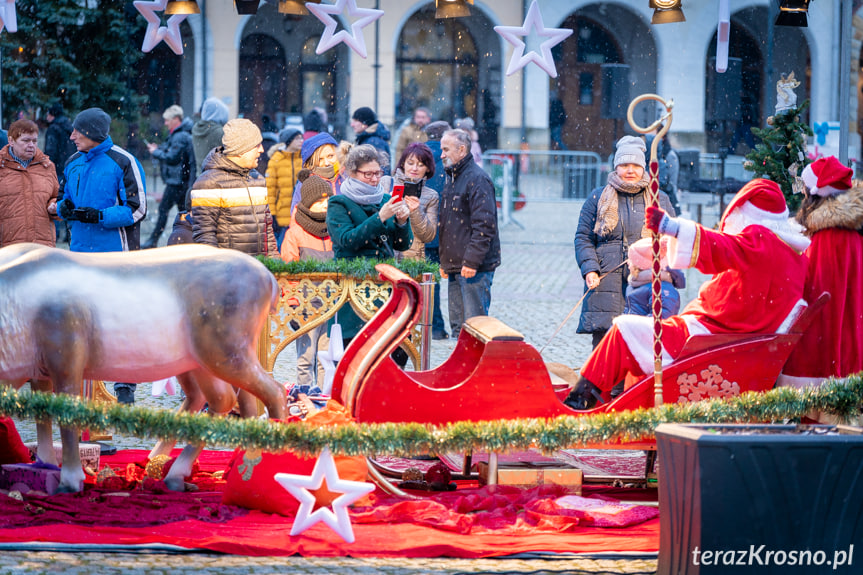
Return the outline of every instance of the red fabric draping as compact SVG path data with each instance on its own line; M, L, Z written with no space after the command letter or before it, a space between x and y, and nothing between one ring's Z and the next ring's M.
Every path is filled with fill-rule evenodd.
M379 517L375 518L375 507L359 509L351 513L356 542L349 545L324 524L317 524L298 536L290 537L292 518L255 511L239 511L230 507L215 514L211 503L218 500L220 493L155 493L159 482L149 484L150 491L130 492L140 496L139 507L130 509L131 515L140 515L148 498L161 501L146 511L166 513L167 522L144 525L134 523L131 516L126 523L114 513L137 498L122 497L125 503L111 506L107 495L94 488L79 495L45 498L53 502L58 497L71 497L94 506L78 511L77 522L20 525L0 529L0 543L27 542L48 542L96 545L134 545L169 544L181 547L237 554L258 555L352 556L457 557L469 558L499 556L527 552L657 552L659 543L659 518L624 528L600 528L586 525L583 517L560 513L550 505L563 487L548 486L527 490L506 488L493 495L488 488L435 495L431 500L434 504L415 505L415 509L377 494ZM224 470L232 453L205 451L199 459L200 475ZM146 459L145 451L124 451L115 456L102 458L103 463L119 470ZM10 513L0 510L3 517L25 513L18 507ZM391 522L400 516L413 521L399 523ZM435 520L434 513L439 510L447 511ZM600 490L604 495L615 494L614 490ZM416 514L421 507L427 507L425 514ZM180 516L181 506L185 506L185 516ZM585 494L598 492L586 487ZM644 499L646 491L634 496Z

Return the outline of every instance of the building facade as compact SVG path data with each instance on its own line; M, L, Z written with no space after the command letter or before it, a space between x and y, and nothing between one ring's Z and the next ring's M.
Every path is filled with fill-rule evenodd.
M648 0L538 0L545 27L569 28L575 32L552 50L558 77L553 79L533 63L507 77L506 72L513 49L493 30L496 25L521 26L528 0L475 1L467 18L435 19L434 1L356 0L361 8L381 8L385 15L362 31L369 57L363 59L343 43L319 55L315 51L325 26L312 15L300 17L279 14L276 3L262 1L256 15L238 15L229 0L199 0L203 14L190 16L181 28L186 50L180 57L163 48L146 56L160 76L147 84L161 105L172 99L195 111L206 97L217 96L234 112L260 123L265 115L279 126L294 121L316 105L327 110L335 134L351 139L350 112L361 105L373 107L382 121L395 128L418 106L430 107L436 119L474 118L484 148L517 149L524 140L534 149L552 148L549 126L562 121L562 141L570 149L609 154L615 140L626 132L625 106L615 105L647 92L674 100L673 143L713 153L722 149L745 153L749 126L764 126L776 103L776 81L793 71L800 84L796 91L798 102L809 100L808 123L838 122L842 97L849 100L850 157L859 157L858 117L863 116L861 60L862 22L860 0L854 4L850 83L840 87L840 2L811 2L808 28L772 26L776 3L765 0L731 0L730 70L720 75L715 70L719 0L684 1L685 22L652 26ZM655 113L645 107L637 113L644 124L651 122ZM536 47L536 38L527 37L528 49ZM350 28L350 21L341 20L339 29Z

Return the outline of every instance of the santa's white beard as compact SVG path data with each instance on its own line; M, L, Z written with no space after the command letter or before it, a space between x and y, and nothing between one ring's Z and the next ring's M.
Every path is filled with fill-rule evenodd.
M803 235L804 227L788 216L787 210L784 214L774 214L760 209L747 202L742 206L735 209L725 218L721 232L733 235L738 235L750 225L761 225L771 230L781 239L797 251L802 252L809 246L810 240Z

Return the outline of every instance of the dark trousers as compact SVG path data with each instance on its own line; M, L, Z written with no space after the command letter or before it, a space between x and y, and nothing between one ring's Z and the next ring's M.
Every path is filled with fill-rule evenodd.
M155 243L163 232L167 224L167 219L170 211L176 205L180 212L184 209L186 191L184 187L178 185L168 184L165 188L164 194L159 204L157 223L152 233L151 238Z
M441 296L440 282L436 282L434 288L434 302L432 324L432 331L437 334L446 333L444 320L442 315L441 306ZM427 261L440 265L439 251L438 247L429 248L427 245L424 249Z

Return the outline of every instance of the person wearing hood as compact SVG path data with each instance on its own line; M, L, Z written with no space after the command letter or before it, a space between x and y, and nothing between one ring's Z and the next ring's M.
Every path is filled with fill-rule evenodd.
M339 194L342 178L337 157L337 142L329 133L322 132L304 140L301 147L302 168L310 170L314 174L328 182L333 191L333 195ZM299 180L294 187L290 212L292 216L301 199L300 184Z
M203 161L212 149L221 145L224 124L229 120L229 109L219 98L211 97L205 100L201 109L200 119L195 123L192 129L192 135L196 165L200 174L203 169Z
M183 109L178 105L172 105L163 112L164 125L169 129L168 139L160 147L153 143L148 144L148 149L154 159L158 161L165 188L159 205L157 222L148 241L141 247L144 249L155 248L166 226L169 212L175 205L180 213L185 209L185 201L187 193L197 172L192 137L192 122L184 116Z
M274 219L274 225L277 242L280 250L285 232L291 223L291 208L294 191L302 165L301 149L303 142L302 134L298 129L285 128L279 135L280 143L272 146L268 152L269 160L266 175L269 207Z
M853 171L833 156L818 159L803 170L802 178L805 185L804 198L795 218L805 229L804 233L812 240L806 252L808 267L803 297L810 304L825 291L831 294L830 299L819 313L814 323L805 331L780 374L778 385L798 387L818 385L831 376L841 378L863 371L863 292L859 289L863 281L863 186L852 181Z
M223 130L222 146L212 149L204 161L203 172L194 183L190 194L193 237L194 242L221 248L235 249L254 256L261 255L275 258L279 256L273 228L273 219L269 209L266 181L255 169L259 157L263 152L262 133L249 119L237 118L226 123Z
M350 124L356 135L356 145L368 144L373 146L378 150L386 154L386 162L383 168L386 176L389 174L389 164L391 160L391 156L389 144L390 137L390 133L384 124L379 121L374 110L368 107L360 107L354 111Z

